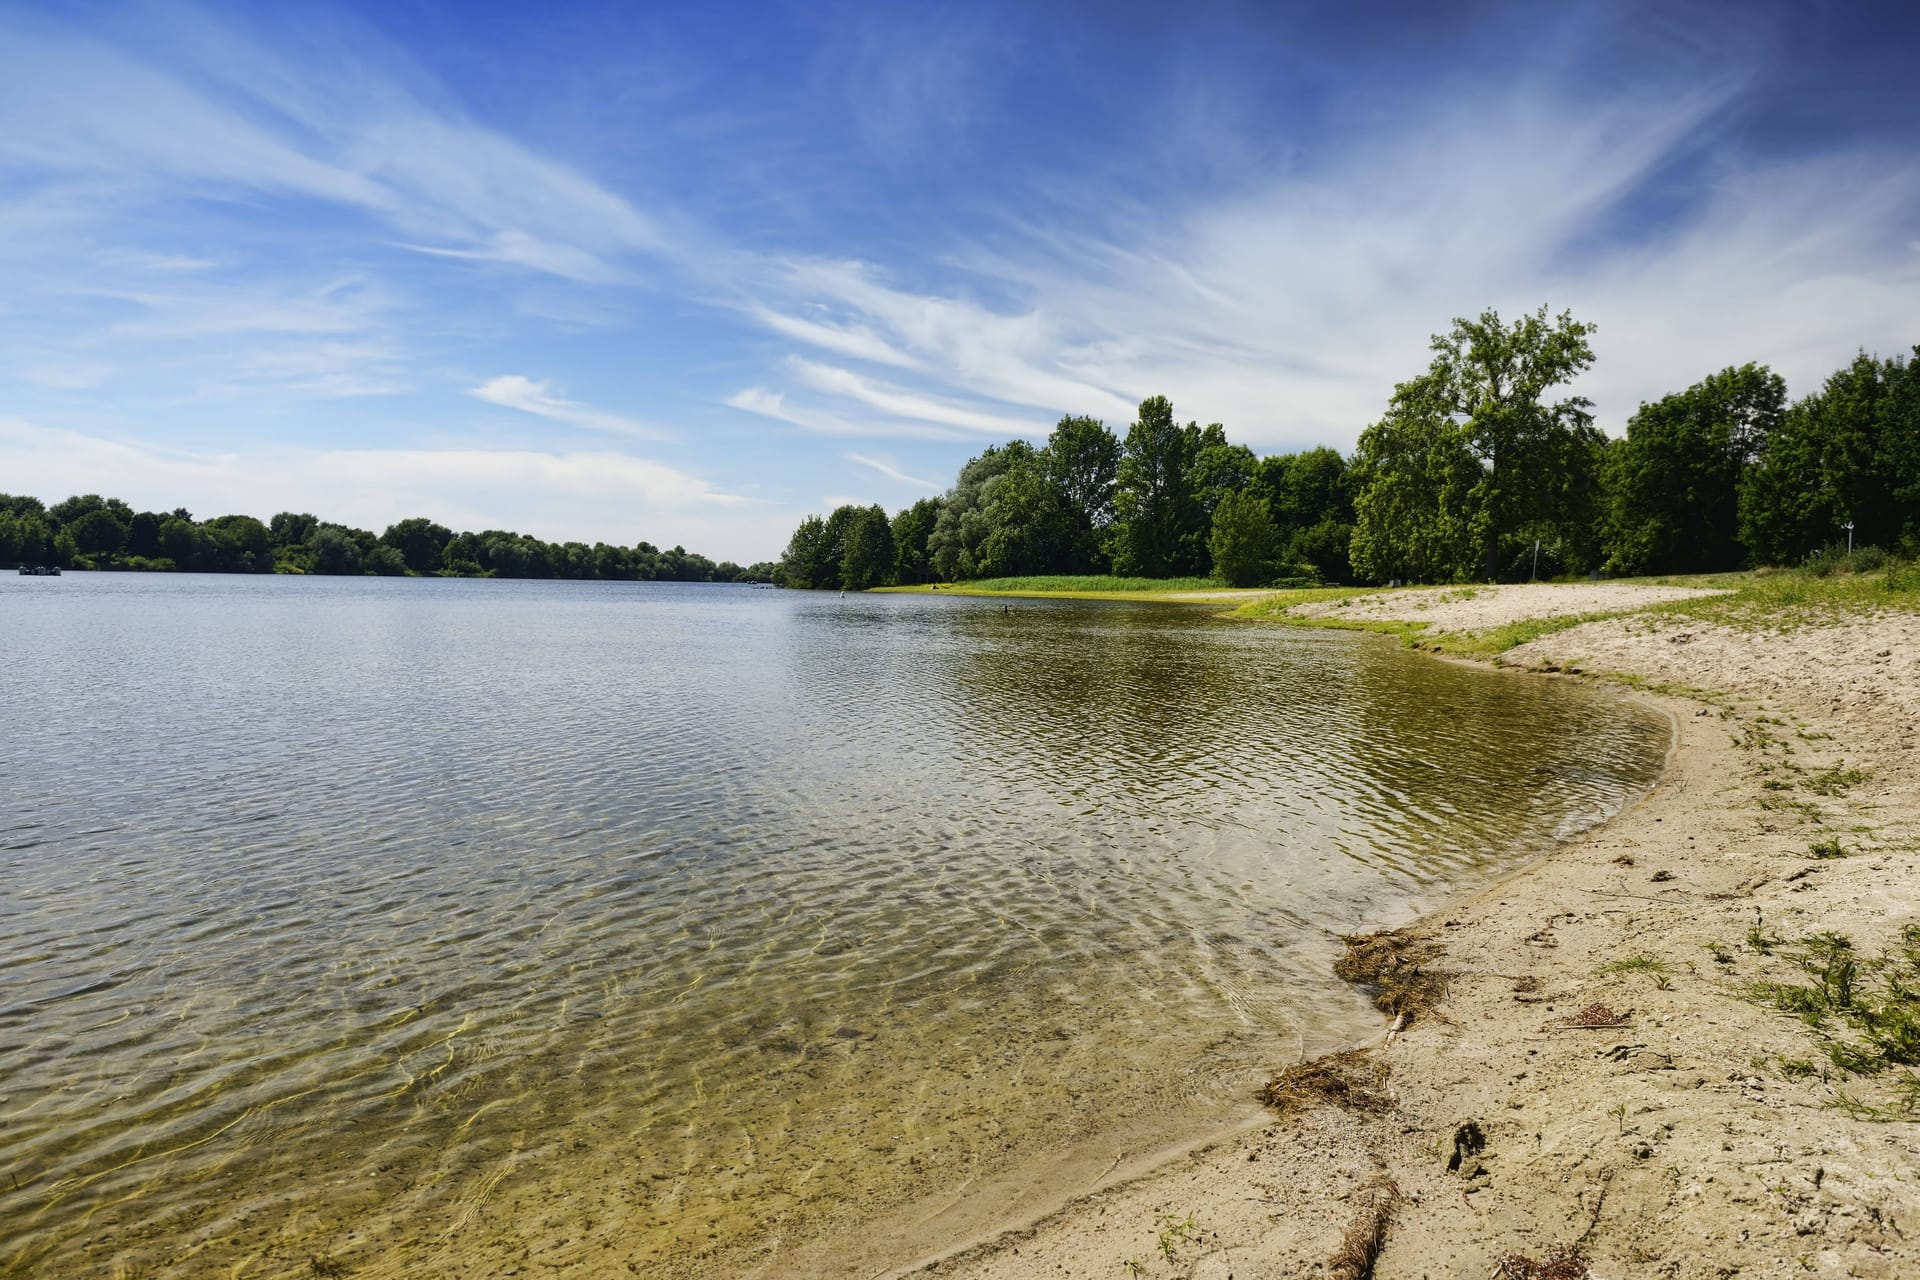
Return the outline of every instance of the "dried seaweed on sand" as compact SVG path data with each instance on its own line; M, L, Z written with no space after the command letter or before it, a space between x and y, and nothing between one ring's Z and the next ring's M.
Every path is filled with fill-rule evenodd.
M1384 1244L1391 1217L1403 1197L1395 1183L1383 1175L1367 1183L1356 1196L1359 1207L1338 1248L1328 1261L1327 1273L1331 1280L1370 1280Z
M1437 948L1400 931L1381 931L1369 934L1344 936L1346 951L1333 967L1337 977L1371 989L1376 1008L1408 1025L1433 1011L1446 994L1446 976L1427 967L1426 962Z
M1395 1102L1383 1089L1387 1070L1364 1050L1351 1050L1326 1055L1288 1068L1258 1091L1259 1100L1283 1113L1325 1103L1364 1113L1380 1113L1391 1109Z

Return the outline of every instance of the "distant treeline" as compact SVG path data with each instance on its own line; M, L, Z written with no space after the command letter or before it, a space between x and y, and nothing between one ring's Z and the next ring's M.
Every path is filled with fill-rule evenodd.
M631 548L600 543L550 543L508 530L457 533L431 520L417 517L399 521L380 534L320 520L311 514L282 512L266 523L247 515L224 515L197 522L185 508L167 512L137 511L119 499L81 494L49 507L36 498L0 494L0 564L55 565L74 568L241 573L700 581L771 581L780 567L770 562L748 567L713 561L677 546L663 551L644 541Z
M1224 583L1508 580L1601 572L1615 575L1726 571L1759 564L1793 564L1852 535L1856 544L1920 555L1920 358L1859 356L1815 393L1790 404L1782 378L1758 364L1729 368L1656 402L1642 404L1618 441L1595 428L1586 398L1549 395L1592 365L1591 326L1542 309L1507 325L1491 310L1434 338L1429 370L1396 387L1383 418L1363 431L1351 458L1327 448L1259 458L1216 425L1178 424L1165 397L1146 399L1122 440L1095 418L1063 417L1043 448L1019 439L990 448L964 465L952 489L891 516L881 507L846 506L800 523L782 559L788 586L838 588L1050 574L1105 574L1156 578L1209 575Z

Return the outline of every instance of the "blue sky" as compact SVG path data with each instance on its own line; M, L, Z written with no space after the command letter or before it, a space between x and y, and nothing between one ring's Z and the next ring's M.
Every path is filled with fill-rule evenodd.
M1062 413L1093 413L1120 431L1149 394L1264 451L1352 442L1452 315L1550 305L1598 323L1598 364L1582 385L1616 433L1637 404L1746 359L1771 362L1800 394L1861 347L1891 355L1920 338L1920 6L1742 3L1722 5L974 4L443 5L393 0L376 6L0 5L0 489L53 499L82 490L208 514L303 509L375 528L408 514L569 539L672 542L739 561L776 556L798 516L850 498L897 508L944 487L968 455L1015 434L1042 436Z

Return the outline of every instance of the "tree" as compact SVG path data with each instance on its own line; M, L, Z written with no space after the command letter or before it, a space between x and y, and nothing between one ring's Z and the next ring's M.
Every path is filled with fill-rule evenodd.
M147 511L137 513L129 523L123 551L130 556L144 558L154 558L160 556L159 530L164 518L160 513Z
M1276 455L1261 459L1251 487L1268 502L1277 526L1283 531L1331 522L1351 524L1353 520L1353 500L1348 463L1337 450L1324 446L1296 453Z
M276 548L305 543L319 523L318 518L309 513L280 512L274 515L268 524L272 543Z
M201 547L202 567L212 572L271 572L275 566L269 528L253 516L227 515L210 519L202 525Z
M1127 576L1167 577L1193 571L1194 533L1206 527L1197 519L1189 471L1201 439L1196 425L1183 430L1175 422L1170 401L1159 395L1141 402L1135 423L1129 428L1116 478L1115 517L1108 548L1115 572Z
M1890 546L1905 537L1920 539L1920 346L1911 358L1877 359L1864 353L1828 378L1820 391L1794 404L1767 439L1757 463L1745 475L1739 498L1741 537L1757 558L1768 563L1792 562L1823 545L1844 539L1843 524L1852 520L1856 544Z
M1351 563L1356 576L1376 581L1398 579L1419 582L1452 581L1470 569L1479 536L1472 520L1471 497L1482 472L1459 426L1443 416L1411 411L1396 404L1381 421L1367 428L1359 439L1353 467L1357 490L1355 526L1351 542Z
M1276 532L1267 501L1244 490L1230 490L1223 495L1214 509L1209 544L1215 576L1232 587L1256 586L1271 577L1276 538Z
M1594 357L1588 338L1595 329L1564 312L1549 322L1545 306L1507 326L1491 308L1476 320L1456 319L1449 333L1432 338L1434 357L1426 373L1396 386L1388 411L1395 427L1375 440L1368 483L1397 484L1394 457L1380 447L1398 439L1416 443L1423 449L1447 439L1466 451L1479 470L1473 484L1462 494L1450 461L1429 477L1448 476L1433 492L1450 505L1424 533L1446 535L1410 559L1430 574L1461 578L1474 570L1450 554L1447 564L1429 558L1467 529L1477 544L1479 576L1497 578L1502 566L1502 544L1528 526L1565 527L1569 519L1568 489L1540 483L1568 462L1591 462L1602 438L1592 424L1589 401L1576 395L1545 404L1541 397L1591 366ZM1368 524L1362 509L1379 513L1397 506L1384 498L1367 503L1355 499L1360 529ZM1375 529L1367 534L1369 558L1396 558ZM1355 562L1362 560L1356 530Z
M361 573L361 550L346 528L335 524L321 524L314 529L306 542L311 549L313 572L330 575L350 575Z
M127 529L102 505L66 523L65 529L73 538L79 553L90 558L109 558L121 551L126 541Z
M52 534L36 502L32 507L7 508L0 498L0 567L16 564L39 565L51 562L54 550Z
M1006 472L1022 449L1030 453L1032 447L1021 441L1013 441L1004 446L991 446L964 464L953 487L945 496L927 547L936 574L941 581L961 581L983 576L977 571L976 554L990 533L989 484Z
M1763 366L1749 364L1717 373L1685 390L1641 406L1629 421L1626 437L1609 447L1605 472L1604 537L1610 570L1626 574L1715 572L1736 568L1747 558L1740 536L1738 500L1743 474L1762 454L1785 414L1785 381Z
M1100 420L1090 417L1064 417L1058 422L1046 447L1047 472L1074 523L1073 545L1066 557L1070 562L1069 571L1093 571L1103 567L1102 539L1113 518L1113 507L1121 450L1120 443Z
M408 565L402 553L390 544L382 543L375 546L365 559L365 566L370 572L382 576L403 576L407 573Z
M791 537L781 563L784 578L788 586L803 589L826 589L831 585L829 580L837 575L837 560L830 565L826 543L825 521L817 515L804 517Z
M171 514L161 522L158 537L160 551L163 558L172 561L177 570L188 571L200 568L201 549L203 538L199 527L188 518Z
M860 591L891 583L895 553L890 522L884 508L876 504L863 508L854 508L846 523L840 569L841 585L848 590Z
M57 527L70 527L90 513L107 510L107 501L97 494L73 495L48 509L46 513L50 523Z
M413 517L394 523L382 534L380 540L400 554L407 570L416 574L432 574L442 567L445 547L453 537L451 529L423 517Z
M934 568L929 552L929 541L937 524L943 501L936 497L919 500L893 517L891 532L895 550L894 581L905 586L933 580Z

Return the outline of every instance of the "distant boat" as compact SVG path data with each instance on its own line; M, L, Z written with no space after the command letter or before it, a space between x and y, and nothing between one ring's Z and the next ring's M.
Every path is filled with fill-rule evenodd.
M22 564L18 570L19 576L61 576L61 569L57 566L36 566L32 567Z

